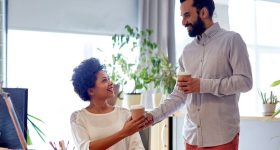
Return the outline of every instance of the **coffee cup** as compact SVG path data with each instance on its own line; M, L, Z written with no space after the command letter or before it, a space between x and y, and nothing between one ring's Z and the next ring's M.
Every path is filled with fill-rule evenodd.
M185 71L186 72L179 71L177 74L177 80L180 81L185 81L192 76L191 75L190 73Z
M137 119L142 116L144 115L145 109L142 105L133 105L130 107L130 111L131 113L132 119Z

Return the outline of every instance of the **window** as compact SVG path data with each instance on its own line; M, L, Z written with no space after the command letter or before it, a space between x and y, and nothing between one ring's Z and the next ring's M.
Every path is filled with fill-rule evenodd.
M240 33L246 43L252 68L253 78L253 86L252 90L246 93L242 93L239 101L240 111L240 115L254 115L261 114L261 101L257 93L258 89L269 92L271 90L276 92L276 95L280 96L279 89L280 87L271 88L270 85L274 80L280 80L280 70L275 68L280 64L280 44L278 36L280 33L279 27L280 23L279 19L273 19L274 15L280 14L280 3L262 0L231 0L228 4L228 10L223 7L219 7L224 4L216 3L216 8L223 8L215 12L213 17L218 16L218 20L222 26L228 24L229 24L230 30ZM181 24L180 7L180 3L176 1L175 16L175 21L176 55L178 59L185 45L191 41L192 39L188 37L186 29ZM224 14L228 14L228 19L219 18L219 16L226 17ZM246 10L246 14L245 12L239 10ZM227 12L221 12L223 11L229 11ZM230 21L228 23L224 21Z
M78 110L86 106L89 103L81 101L76 93L74 93L71 81L73 70L83 59L90 57L95 57L105 59L106 55L111 53L111 36L88 35L64 33L42 32L15 30L9 30L8 33L8 87L17 87L28 88L29 94L28 113L41 119L46 123L40 127L47 134L46 142L55 141L57 145L59 140L70 140L70 149L73 145L70 127L70 116L73 111ZM31 137L35 147L35 149L50 149L49 145L42 142L35 132L31 130ZM96 48L102 48L105 52L101 52Z

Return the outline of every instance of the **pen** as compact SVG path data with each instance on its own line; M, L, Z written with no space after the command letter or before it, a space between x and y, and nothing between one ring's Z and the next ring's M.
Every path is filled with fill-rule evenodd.
M58 150L57 149L54 141L54 145L51 141L49 143L52 147L54 150Z

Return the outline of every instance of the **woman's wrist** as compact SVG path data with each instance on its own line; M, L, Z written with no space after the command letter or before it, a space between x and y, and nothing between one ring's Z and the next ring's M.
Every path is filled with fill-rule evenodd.
M124 138L128 136L124 128L118 132L119 136L122 138Z

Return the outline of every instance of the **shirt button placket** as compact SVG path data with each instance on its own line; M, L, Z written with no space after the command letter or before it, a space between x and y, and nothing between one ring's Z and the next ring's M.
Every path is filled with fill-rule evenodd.
M203 144L202 140L203 142L202 138L203 138L202 134L201 125L197 125L197 131L198 137L197 135L197 140L198 144L197 142L198 146L203 146Z

